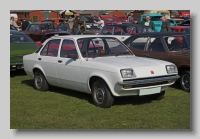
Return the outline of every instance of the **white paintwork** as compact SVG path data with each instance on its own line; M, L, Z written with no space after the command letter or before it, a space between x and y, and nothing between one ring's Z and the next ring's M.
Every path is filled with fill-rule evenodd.
M40 52L27 55L23 57L24 68L26 73L33 78L33 69L37 68L41 70L45 76L49 84L83 92L91 94L91 89L89 85L90 77L97 76L103 79L107 84L111 92L115 96L120 96L141 95L148 94L148 90L151 94L159 92L153 92L154 90L158 90L159 87L161 91L168 89L166 88L175 82L169 84L161 85L157 85L148 87L144 87L125 89L121 86L116 83L121 82L127 78L122 78L120 71L122 69L133 69L137 77L133 78L128 78L128 80L142 78L147 78L163 76L169 75L166 70L165 65L175 65L171 63L166 61L165 61L148 58L137 57L133 55L123 56L113 56L90 58L83 58L78 47L77 43L77 39L82 38L94 37L94 35L68 35L64 36L58 36L52 37L44 42L43 48L49 40L56 39L61 39L61 44L63 39L70 39L75 41L76 48L80 58L75 61L69 58L60 58L60 47L59 49L59 53L57 57L44 56L40 56ZM108 37L108 35L98 35L98 37ZM38 57L42 58L42 62L38 61ZM153 70L155 74L151 74L150 70ZM62 60L62 63L58 63L57 60ZM176 73L171 75L177 75Z

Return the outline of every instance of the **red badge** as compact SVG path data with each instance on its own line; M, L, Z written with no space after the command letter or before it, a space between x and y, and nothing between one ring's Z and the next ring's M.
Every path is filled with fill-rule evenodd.
M153 73L154 75L154 71L150 71L152 75Z

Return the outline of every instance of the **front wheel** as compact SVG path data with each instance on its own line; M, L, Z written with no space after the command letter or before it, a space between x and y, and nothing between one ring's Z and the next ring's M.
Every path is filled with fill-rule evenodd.
M161 91L160 93L152 94L153 95L149 95L145 96L149 99L154 100L160 100L164 98L165 92L166 91Z
M181 73L180 82L181 87L184 91L189 92L190 92L190 71L186 70Z
M95 105L102 108L109 108L113 105L114 99L114 98L111 93L106 83L102 80L98 80L93 84L92 89L92 98Z

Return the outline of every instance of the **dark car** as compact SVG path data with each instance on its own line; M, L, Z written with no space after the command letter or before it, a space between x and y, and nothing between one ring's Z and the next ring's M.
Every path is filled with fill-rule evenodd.
M143 25L137 24L116 24L114 25L108 25L104 26L102 30L97 34L100 35L115 35L115 37L116 37L121 41L123 41L128 38L132 35L140 33L150 32L154 32L151 28Z
M126 40L124 42L129 48L136 56L152 58L168 61L173 63L177 66L179 75L181 76L179 81L181 86L183 90L189 92L190 90L190 33L167 32L166 32L155 32L153 33L136 34L136 35L130 37Z
M190 19L184 21L179 25L182 26L190 26Z
M35 43L30 37L23 33L15 30L10 30L10 69L13 70L19 69L23 68L23 59L22 59L24 55L30 54L37 50L38 48L38 47Z
M56 30L53 22L37 22L39 23L34 23L29 25L26 29L24 32L23 30L23 32L33 39L35 41L41 41L42 38L44 34L51 32L57 32L60 30Z

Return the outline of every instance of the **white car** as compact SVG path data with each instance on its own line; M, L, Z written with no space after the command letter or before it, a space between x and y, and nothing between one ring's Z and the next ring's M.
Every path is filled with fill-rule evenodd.
M137 95L141 96L145 95L152 99L162 99L168 86L172 85L179 77L177 74L177 67L172 63L160 60L136 57L129 49L129 48L116 38L99 35L67 35L65 36L55 36L48 39L44 42L42 47L32 54L27 55L23 57L23 62L25 71L29 76L34 77L34 85L36 90L45 91L49 89L49 85L61 87L87 93L91 94L95 105L104 108L112 107L114 101L114 97L125 96L130 96Z

